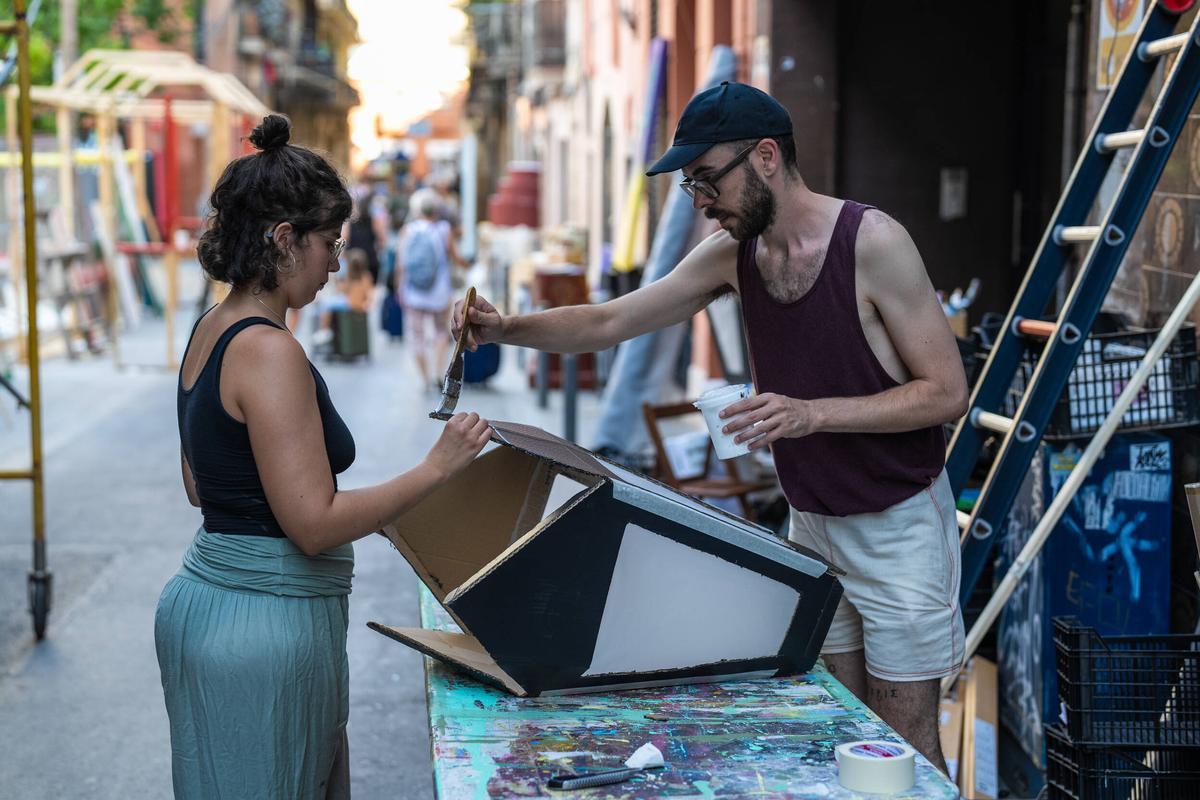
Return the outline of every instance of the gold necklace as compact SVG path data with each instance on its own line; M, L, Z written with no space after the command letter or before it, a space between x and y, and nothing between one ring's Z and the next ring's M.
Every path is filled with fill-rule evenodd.
M287 325L286 321L281 317L271 308L266 304L255 294L251 294L252 298L261 305L269 312L271 313L274 318L280 321L284 328L286 330L291 333L290 329Z

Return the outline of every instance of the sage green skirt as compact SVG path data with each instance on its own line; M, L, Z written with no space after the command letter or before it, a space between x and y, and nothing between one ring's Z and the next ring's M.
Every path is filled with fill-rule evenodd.
M350 543L315 557L306 556L286 538L227 535L199 530L180 567L160 595L155 621L155 642L170 725L175 798L348 798L350 790L346 730L349 709L346 640L354 553Z

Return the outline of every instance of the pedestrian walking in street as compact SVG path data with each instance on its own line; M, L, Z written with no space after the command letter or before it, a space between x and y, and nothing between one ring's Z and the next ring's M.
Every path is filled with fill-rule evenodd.
M723 410L727 430L756 450L770 446L779 478L791 506L790 537L845 570L845 592L822 650L827 669L942 770L946 770L938 738L939 678L958 672L965 649L959 606L959 532L944 463L945 443L941 426L966 413L967 387L956 344L919 254L905 227L873 207L812 192L799 175L791 119L779 102L753 87L729 82L697 94L682 113L672 146L647 174L683 171L681 187L721 230L704 239L667 277L605 304L564 307L522 316L504 317L480 297L469 311L472 345L500 342L566 353L600 351L647 332L684 321L727 292L739 294L757 393ZM462 308L455 306L454 331L463 324Z
M210 278L230 284L230 294L196 323L180 370L177 398L184 489L204 519L177 572L161 593L155 620L155 640L171 733L173 784L176 798L341 798L350 796L346 728L348 713L347 613L354 557L351 542L376 531L470 463L489 438L489 424L476 415L456 414L420 464L381 484L348 491L339 490L337 478L355 459L354 439L332 403L325 383L283 321L287 309L307 306L338 266L339 230L350 212L350 197L334 169L314 152L289 144L290 122L272 114L248 137L258 151L228 164L211 195L211 212L199 245L200 262Z
M380 222L372 215L372 194L369 186L362 186L357 191L357 197L354 199L349 220L343 231L349 248L362 250L366 254L368 261L368 268L373 284L378 284L381 270L380 250L385 240L385 232L381 230Z
M405 323L416 363L426 390L435 393L440 390L435 377L443 369L449 343L446 336L453 289L450 265L461 262L454 248L451 225L442 218L440 201L433 189L420 189L411 198L412 210L401 234L397 268L401 273L402 302L405 312Z

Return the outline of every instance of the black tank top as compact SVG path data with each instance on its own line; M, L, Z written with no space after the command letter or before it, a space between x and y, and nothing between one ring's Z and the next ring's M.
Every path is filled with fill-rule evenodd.
M862 329L856 296L856 238L866 206L847 200L839 213L820 273L807 293L794 303L782 304L770 297L755 262L756 238L739 246L738 280L756 390L802 399L870 396L898 385L877 360ZM816 433L805 437L780 439L771 446L779 480L791 506L800 511L839 516L882 511L928 487L944 468L945 440L940 426L899 433Z
M247 426L230 416L221 403L219 388L223 357L228 344L239 332L253 325L264 324L281 327L263 316L239 320L222 333L190 390L184 390L181 367L178 385L177 408L182 449L194 479L206 532L277 537L285 536L268 504L251 448ZM310 361L324 434L325 444L336 490L336 475L346 470L355 459L355 445L351 433L333 406L324 380Z

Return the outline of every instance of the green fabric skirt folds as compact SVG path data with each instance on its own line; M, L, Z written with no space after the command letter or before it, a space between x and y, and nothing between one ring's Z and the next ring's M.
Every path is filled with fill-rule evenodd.
M349 798L349 778L346 727L349 709L346 640L354 553L350 543L314 557L305 556L289 539L219 534L200 529L184 557L182 566L162 590L155 618L155 642L170 726L175 798Z

